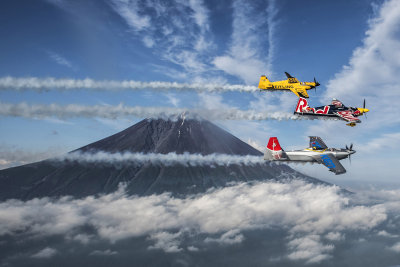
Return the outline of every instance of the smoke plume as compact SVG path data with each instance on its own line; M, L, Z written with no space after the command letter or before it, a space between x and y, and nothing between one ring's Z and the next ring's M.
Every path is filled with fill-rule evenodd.
M202 117L209 119L220 120L255 120L255 121L272 119L275 120L289 120L287 119L297 120L302 118L292 114L282 112L262 113L251 110L227 109L203 110L205 109L191 109L163 107L151 107L127 106L120 104L116 106L100 105L89 106L73 104L65 105L52 104L46 105L39 104L35 105L30 105L26 103L21 103L15 104L0 102L0 116L8 116L40 119L54 117L62 119L82 117L85 118L95 118L93 117L113 119L123 117L135 117L158 118L167 119L189 111L185 116L190 119L198 119Z
M30 77L22 78L11 77L9 76L0 78L0 90L35 91L39 92L48 91L69 91L85 89L85 90L104 91L112 91L129 90L134 91L141 90L168 91L172 89L180 91L214 92L229 92L233 91L246 92L253 92L258 90L258 88L254 86L238 85L231 85L227 84L223 85L217 84L186 83L168 82L155 81L149 82L145 82L129 80L120 81L110 80L95 80L87 78L85 79L71 79L43 78Z
M262 156L244 155L212 154L206 155L185 153L183 154L177 154L173 152L167 154L149 153L146 154L142 153L133 153L129 152L119 153L110 153L102 151L92 153L88 152L72 152L59 157L54 158L52 161L60 161L84 163L95 163L118 164L124 163L137 164L150 163L154 165L164 165L168 166L175 165L193 166L210 165L225 166L234 164L243 165L247 165L266 164Z

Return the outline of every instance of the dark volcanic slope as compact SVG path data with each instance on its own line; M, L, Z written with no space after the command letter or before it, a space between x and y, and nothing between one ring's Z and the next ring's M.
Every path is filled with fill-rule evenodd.
M208 121L186 120L184 118L176 121L154 120L144 120L118 133L78 149L82 151L93 150L100 150L112 152L118 152L125 151L149 153L164 153L175 152L179 154L185 152L207 154L218 153L244 155L261 155L262 153L242 141L229 133Z
M121 182L126 183L128 193L142 195L147 195L155 193L170 192L176 195L203 192L212 186L223 186L229 182L237 182L255 180L278 179L285 177L297 177L314 182L320 182L319 180L307 177L293 170L285 165L266 164L254 166L231 165L214 167L210 166L187 167L179 165L173 166L154 166L150 164L135 166L128 164L122 164L118 166L99 164L80 164L76 163L60 164L55 164L48 161L39 162L0 171L0 201L11 198L30 199L36 197L69 195L80 197L112 192L116 190ZM262 153L208 121L186 120L184 117L175 121L155 120L144 120L121 132L78 149L80 151L99 151L120 152L125 151L149 153L167 153L172 152L181 153L185 152L207 154L216 153L246 155L262 155Z

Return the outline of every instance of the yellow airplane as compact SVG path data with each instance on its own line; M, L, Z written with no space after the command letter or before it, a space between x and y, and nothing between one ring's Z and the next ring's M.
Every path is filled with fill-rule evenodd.
M288 79L286 80L272 82L268 80L268 78L264 75L261 76L258 88L262 90L267 90L271 91L280 90L289 90L291 91L299 97L309 98L307 91L308 90L315 88L320 85L316 80L314 77L314 82L299 82L296 78L291 76L289 73L285 72L286 75Z

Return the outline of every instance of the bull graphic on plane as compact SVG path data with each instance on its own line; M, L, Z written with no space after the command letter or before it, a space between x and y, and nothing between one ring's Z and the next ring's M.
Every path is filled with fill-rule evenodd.
M272 91L279 90L289 90L291 91L299 97L309 98L307 91L308 90L315 88L320 85L316 80L314 77L314 82L299 82L296 78L291 76L289 73L285 72L286 76L287 76L287 80L277 81L273 82L269 81L267 77L265 75L261 76L258 87L259 89L264 90Z
M356 151L352 149L353 145L351 143L350 148L347 147L342 149L328 148L321 138L316 136L310 136L310 143L309 147L302 150L298 150L284 151L281 147L278 141L277 137L271 137L269 140L266 151L264 155L264 160L275 161L298 162L312 162L322 164L324 165L337 175L345 173L346 171L342 164L338 161L342 159L349 158L350 160L350 155L354 154Z
M302 116L306 116L318 118L340 119L349 123L345 124L352 127L356 126L356 123L362 123L358 118L356 118L366 113L370 110L365 108L365 100L364 98L363 108L347 107L342 104L342 102L336 99L333 99L330 105L312 108L308 106L307 99L300 97L295 110L293 113Z

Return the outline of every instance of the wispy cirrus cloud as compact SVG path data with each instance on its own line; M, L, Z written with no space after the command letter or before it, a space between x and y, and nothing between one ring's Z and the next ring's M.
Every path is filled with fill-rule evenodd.
M249 5L247 1L238 0L233 2L233 32L231 38L231 44L225 55L215 57L213 61L214 65L219 69L231 75L239 77L247 83L255 83L261 74L266 72L271 74L273 56L275 48L274 42L276 26L276 16L277 12L274 0L267 1L267 7L263 4L259 5ZM265 44L269 44L267 48Z
M114 11L123 19L136 36L142 40L145 46L151 48L154 53L164 59L175 64L184 70L186 76L190 73L199 74L207 71L206 63L209 52L208 49L213 48L213 42L211 37L209 21L209 12L202 0L180 1L169 1L147 0L139 1L131 0L127 1L115 0L110 0L109 2Z
M336 74L334 78L328 82L324 101L328 101L333 97L339 98L349 105L362 105L362 101L365 97L367 101L367 108L372 109L368 116L368 128L379 128L383 126L389 126L400 121L397 110L397 106L392 104L400 102L400 92L398 89L398 77L400 74L400 37L398 33L398 27L400 24L400 2L395 0L383 2L381 6L377 7L375 16L369 20L369 26L366 32L362 45L354 50L348 64L344 66L340 72Z
M74 71L76 71L78 70L76 66L75 66L68 60L64 57L59 54L52 51L47 51L48 54L51 59L58 64L62 66L64 66Z

